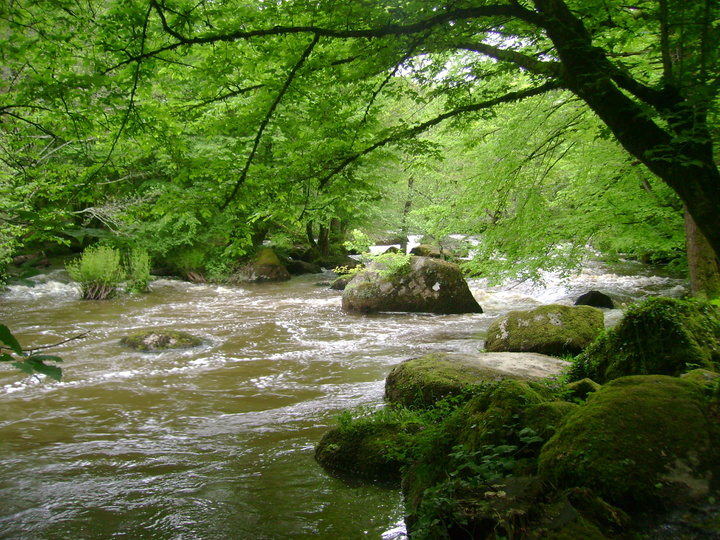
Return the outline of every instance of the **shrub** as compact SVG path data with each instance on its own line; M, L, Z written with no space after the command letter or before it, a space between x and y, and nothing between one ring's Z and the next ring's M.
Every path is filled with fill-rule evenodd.
M122 280L124 275L119 251L113 248L104 246L92 246L85 249L80 258L67 263L66 268L72 279L80 283L82 288L82 295L84 299L93 300L100 300L109 298L114 294L118 285Z
M130 291L143 293L148 291L148 286L151 278L150 273L150 258L146 250L134 249L129 254L127 258L127 268L128 279L127 290Z

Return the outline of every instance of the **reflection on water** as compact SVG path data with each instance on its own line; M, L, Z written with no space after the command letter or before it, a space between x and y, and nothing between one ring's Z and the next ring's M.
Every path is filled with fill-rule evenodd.
M106 302L80 302L78 289L59 271L38 278L36 288L14 287L0 299L2 318L25 346L48 345L89 330L87 337L67 343L52 351L65 359L63 382L27 378L2 365L0 375L0 538L106 538L113 537L167 539L284 538L396 538L401 534L402 506L400 491L367 484L350 483L325 472L313 461L313 447L343 408L381 404L385 375L398 362L438 349L471 353L482 347L484 332L495 317L513 308L560 300L568 304L576 289L598 288L623 299L651 294L679 295L681 282L651 276L627 278L596 268L564 285L554 282L544 289L528 286L486 288L480 280L470 284L486 313L442 316L400 314L367 316L342 313L339 293L315 285L317 277L295 278L289 283L228 287L161 280L154 282L152 294L120 297ZM202 337L206 343L197 349L150 354L134 352L119 346L120 338L136 329L180 329Z

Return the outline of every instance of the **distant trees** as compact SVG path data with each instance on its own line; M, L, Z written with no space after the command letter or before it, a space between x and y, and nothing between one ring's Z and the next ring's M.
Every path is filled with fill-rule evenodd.
M17 0L0 7L3 63L0 114L3 141L0 185L11 194L0 209L1 233L7 247L20 227L42 237L58 231L81 235L112 225L117 234L157 253L191 249L199 242L214 249L213 258L230 258L245 251L264 228L303 231L309 222L328 227L333 219L362 222L393 180L393 163L407 155L422 159L438 149L421 136L443 124L461 133L477 120L491 117L498 106L544 95L557 102L553 116L565 115L569 123L562 135L571 141L575 96L600 119L603 135L617 141L637 163L653 173L680 198L708 246L720 254L720 225L716 219L720 197L720 174L715 162L720 42L718 5L711 0L640 0L631 5L617 1L561 0L430 2L418 0L331 2L236 0L37 1ZM525 192L560 211L559 195L565 198L565 222L573 221L571 191L611 199L617 186L595 187L591 177L569 189L535 190L531 182ZM640 197L666 199L665 190L627 161L618 175L649 187ZM537 149L562 168L562 148L550 141ZM664 223L659 214L650 218L637 207L638 231L654 220L661 231ZM490 221L509 218L508 206L490 209ZM537 243L550 243L554 238L540 234Z

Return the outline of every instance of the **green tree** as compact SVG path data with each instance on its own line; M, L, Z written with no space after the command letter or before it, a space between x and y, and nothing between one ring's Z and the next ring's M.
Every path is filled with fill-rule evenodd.
M13 43L4 47L6 89L0 108L3 117L32 135L59 133L52 148L82 149L67 162L80 174L56 175L50 184L63 187L55 200L76 203L79 195L87 199L71 210L80 213L109 197L145 196L154 182L161 205L149 202L142 211L153 223L194 223L205 232L213 222L229 237L222 240L240 252L254 233L254 225L277 219L295 226L344 216L317 202L373 193L381 178L364 184L360 164L392 158L391 148L410 156L426 151L417 136L443 123L460 131L499 105L546 94L569 90L596 114L608 134L678 195L715 253L720 252L720 228L715 217L720 196L720 174L713 159L719 67L717 5L710 0L688 3L681 0L642 0L632 5L591 0L471 1L440 3L412 0L316 4L302 0L273 3L248 0L200 1L176 0L59 2L16 0L2 8L3 32ZM152 173L122 190L128 172ZM307 207L319 212L311 220Z

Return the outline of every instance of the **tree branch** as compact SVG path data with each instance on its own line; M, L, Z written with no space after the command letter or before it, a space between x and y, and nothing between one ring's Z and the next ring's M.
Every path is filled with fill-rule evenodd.
M542 61L527 55L512 50L504 49L483 43L467 43L463 44L457 44L457 48L480 53L498 60L512 63L534 74L560 78L562 75L562 65L558 62Z
M535 12L525 9L516 2L512 4L494 4L446 11L415 23L407 24L389 24L375 28L357 29L337 29L314 26L283 26L279 25L269 28L250 30L239 30L234 32L205 34L193 37L184 36L170 25L161 6L157 0L151 0L149 5L158 15L164 32L165 32L177 41L154 50L135 55L109 69L110 71L128 63L137 62L186 45L197 45L221 42L231 42L261 37L300 34L312 34L316 36L347 39L352 38L368 39L416 34L440 25L456 21L499 16L517 18L538 25L541 20Z
M430 120L407 129L399 131L385 138L380 140L364 149L348 156L344 159L326 175L320 179L320 188L324 187L330 180L350 165L361 158L382 147L415 136L448 119L467 113L487 109L500 104L518 101L561 88L560 84L556 81L549 81L540 86L516 92L512 92L484 102L472 104L457 108L437 116Z
M270 107L259 127L254 140L253 146L238 180L229 196L225 199L224 203L220 206L220 210L224 211L232 200L236 197L240 187L245 181L250 167L255 155L264 131L276 109L280 103L295 77L313 50L320 38L319 34L315 34L312 41L305 50L287 77L283 86Z

